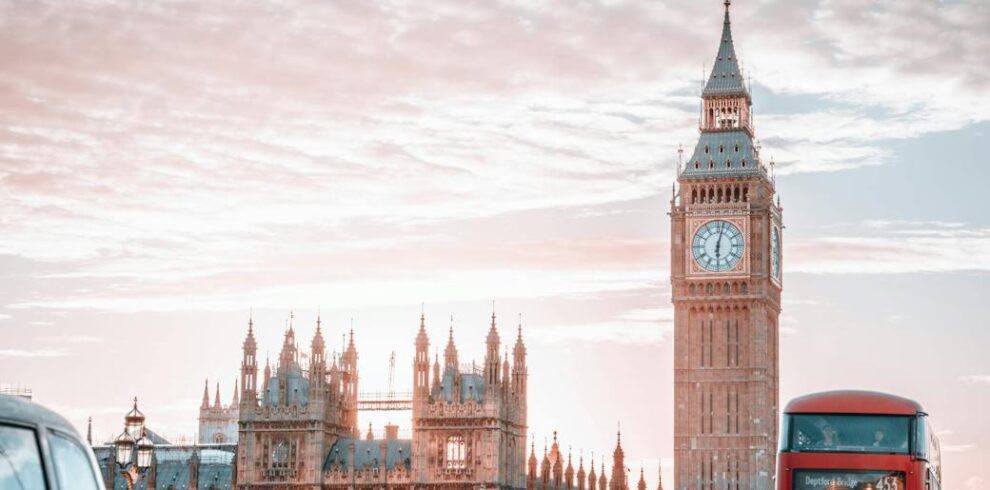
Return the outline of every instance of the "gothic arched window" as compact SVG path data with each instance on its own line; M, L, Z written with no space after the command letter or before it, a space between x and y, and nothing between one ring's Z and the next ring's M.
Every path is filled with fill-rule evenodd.
M467 457L465 447L464 436L450 436L447 438L446 449L446 462L445 466L449 469L462 469L466 468Z

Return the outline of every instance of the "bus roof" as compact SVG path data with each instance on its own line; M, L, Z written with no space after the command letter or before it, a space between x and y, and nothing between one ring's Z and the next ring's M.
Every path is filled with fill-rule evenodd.
M846 390L837 390L810 394L793 399L785 408L785 413L828 413L913 415L923 411L921 405L913 400L889 394L870 391Z

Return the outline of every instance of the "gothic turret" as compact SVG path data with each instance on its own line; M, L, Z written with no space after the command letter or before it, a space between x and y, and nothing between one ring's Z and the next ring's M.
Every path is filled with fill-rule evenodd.
M425 312L421 312L420 324L418 333L415 342L415 354L413 370L414 372L414 401L422 402L429 396L430 388L430 382L429 377L430 365L428 357L429 341L425 328Z
M513 351L512 384L513 392L519 401L519 404L525 413L527 393L527 385L526 348L523 341L522 334L521 318L520 316L517 338Z
M604 462L603 460L601 463L601 472L599 476L598 485L599 490L608 490L608 480L605 473Z
M351 428L356 436L358 433L358 415L357 411L358 393L358 384L359 378L357 365L358 359L358 355L354 340L354 333L352 325L349 335L348 345L341 357L341 379L344 402L344 408L342 414L344 425Z
M205 410L210 408L209 398L208 377L204 383L204 388L203 397L201 405L201 410Z
M318 313L316 324L316 329L311 344L311 360L310 364L311 380L311 387L318 389L324 387L326 380L327 369L326 362L326 349L321 327L321 319Z
M595 471L594 458L594 453L592 453L590 464L590 470L588 476L588 481L587 490L596 490L598 481L597 480L597 476Z
M491 322L486 341L486 351L484 372L486 388L491 394L496 391L500 378L500 360L499 349L500 341L496 326L496 315L493 310L491 318Z
M219 382L217 382L216 387L215 395L214 408L218 410L222 408L220 394L220 389Z
M448 343L445 349L445 367L456 369L458 368L458 359L457 350L454 342L452 321L449 331Z
M647 485L645 480L644 471L642 467L641 468L641 473L639 481L637 485L637 490L645 490L647 489Z
M279 357L279 362L277 369L280 373L295 365L298 358L298 354L296 346L295 334L293 324L293 317L290 313L290 319L284 337L283 345Z
M583 454L581 454L579 458L579 466L577 472L577 490L585 490L586 486L586 473L583 464Z
M613 452L613 465L612 469L610 490L628 490L625 473L624 452L621 446L621 432L618 432L616 446Z
M541 464L540 473L541 488L544 490L549 490L551 487L551 464L547 450L546 443L544 449L544 456Z
M569 490L574 488L574 469L572 465L571 454L569 449L567 461L567 466L564 473L565 488Z
M537 471L537 458L535 454L535 443L531 441L531 453L528 462L527 485L527 490L534 490L536 487Z
M249 328L242 346L243 351L243 355L241 367L241 382L240 384L242 391L240 399L246 403L255 404L257 397L257 344L253 332L253 316L249 320Z

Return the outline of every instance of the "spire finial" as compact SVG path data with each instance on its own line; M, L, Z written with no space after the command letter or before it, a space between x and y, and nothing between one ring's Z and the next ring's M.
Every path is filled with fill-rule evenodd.
M321 309L322 308L318 307L316 323L317 325L317 332L320 332L321 328Z
M253 307L249 309L249 334L253 333Z
M136 409L137 409L137 399L136 395L133 399L133 408Z
M87 442L91 447L92 445L92 416L88 417L87 428Z

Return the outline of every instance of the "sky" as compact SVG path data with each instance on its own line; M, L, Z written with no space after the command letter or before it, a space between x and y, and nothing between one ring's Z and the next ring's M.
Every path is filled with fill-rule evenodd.
M395 391L410 390L413 342L422 308L433 347L439 349L452 322L461 360L481 359L493 300L505 344L521 319L530 362L530 429L539 448L555 429L576 457L611 453L620 421L628 464L655 484L658 463L667 483L672 481L672 312L669 292L669 200L680 144L689 152L695 143L702 74L714 59L722 23L721 1L549 0L166 0L155 2L100 0L0 1L0 382L24 385L83 430L90 416L98 440L119 432L131 398L137 395L152 427L169 437L193 437L205 377L230 399L248 318L253 313L260 350L276 356L290 311L299 337L308 343L319 311L328 339L338 339L353 323L364 391L388 390L388 357L396 352ZM834 388L876 389L915 398L927 408L941 436L946 490L990 490L990 369L987 289L990 269L989 167L984 159L990 115L990 3L980 1L738 0L731 6L735 47L753 87L756 128L764 158L772 157L784 212L784 287L780 350L781 400ZM408 414L385 417L409 427Z

